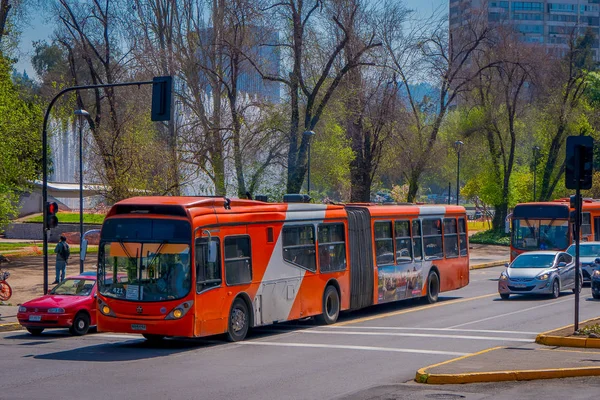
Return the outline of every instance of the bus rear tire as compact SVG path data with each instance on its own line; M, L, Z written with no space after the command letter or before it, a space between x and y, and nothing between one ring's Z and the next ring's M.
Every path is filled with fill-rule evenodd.
M427 287L426 302L430 304L437 303L438 299L440 287L440 283L438 274L433 270L429 272L427 280Z
M326 289L323 296L322 309L322 314L316 316L317 322L324 325L329 325L334 324L337 320L339 316L340 310L340 302L339 295L335 287L329 284Z
M245 301L239 298L237 298L232 305L229 316L228 323L227 340L230 342L235 342L244 340L249 330L249 322L250 318L247 305Z

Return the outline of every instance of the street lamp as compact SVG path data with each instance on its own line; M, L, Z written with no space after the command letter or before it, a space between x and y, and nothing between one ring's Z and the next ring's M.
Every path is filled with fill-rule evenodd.
M456 195L456 205L460 204L459 203L459 191L460 185L459 187L460 169L460 154L461 148L464 143L462 141L458 140L453 143L457 153L457 174Z
M85 118L89 117L89 113L85 109L74 110L74 115L78 116L79 122L79 183L80 195L79 199L80 201L80 246L82 246L83 240L83 140L82 138L83 134L82 130L84 117ZM84 260L80 255L80 273L83 273L84 267Z
M537 162L537 158L539 154L540 147L539 146L535 146L532 148L533 152L534 159L533 184L533 201L536 201L536 182Z
M310 194L310 177L311 157L311 139L315 134L315 132L311 130L308 130L303 132L304 133L302 134L307 136L308 144L308 160L307 181L307 192L309 196Z

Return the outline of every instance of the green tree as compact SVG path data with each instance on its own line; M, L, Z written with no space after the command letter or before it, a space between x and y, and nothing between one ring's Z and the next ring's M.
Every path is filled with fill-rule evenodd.
M25 101L20 96L20 89L10 80L10 73L11 67L6 58L0 56L0 193L0 228L6 225L10 217L17 212L17 204L19 192L27 187L28 181L35 179L41 168L41 141L39 135L39 128L42 123L42 111L40 105L32 101Z

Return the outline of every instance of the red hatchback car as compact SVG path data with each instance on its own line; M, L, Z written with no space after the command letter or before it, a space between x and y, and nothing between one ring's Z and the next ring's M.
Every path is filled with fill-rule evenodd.
M90 327L96 325L96 272L89 271L76 276L68 277L43 296L24 303L19 307L17 316L19 323L34 335L40 335L47 328L69 328L71 334L79 336L87 333Z

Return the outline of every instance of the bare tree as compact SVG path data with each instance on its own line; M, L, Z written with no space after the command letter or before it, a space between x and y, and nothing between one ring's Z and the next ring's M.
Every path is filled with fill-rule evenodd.
M546 106L547 116L554 128L547 150L543 150L547 155L542 175L539 200L544 201L551 200L554 192L565 171L565 164L564 157L560 159L568 135L583 135L591 133L585 126L574 132L570 125L580 115L578 111L586 85L588 72L594 68L592 44L598 38L589 28L583 36L578 36L579 27L572 27L569 43L569 49L565 57L557 62L553 62L544 86L548 89L542 101Z
M287 170L288 177L287 184L287 193L298 193L303 183L307 168L307 154L309 135L303 135L304 131L314 130L325 108L344 77L350 70L362 64L365 53L380 45L375 39L374 31L357 39L357 45L353 50L353 57L347 59L344 54L348 47L352 29L364 3L358 0L342 0L333 2L327 6L323 0L317 0L307 3L303 0L287 0L275 2L265 9L267 18L281 21L282 40L266 43L265 46L274 46L280 49L285 57L284 64L289 64L289 70L277 75L270 74L264 70L255 62L255 66L260 72L264 79L282 83L287 87L289 98L289 116Z
M418 191L421 177L430 164L440 129L449 107L461 93L468 89L468 83L479 74L480 70L470 68L473 57L485 50L485 46L490 36L486 15L475 13L469 16L461 27L448 34L447 17L437 12L424 21L416 20L406 25L406 10L400 5L394 5L383 10L377 23L379 35L390 58L389 66L395 73L399 82L403 89L411 119L411 125L399 133L402 143L410 144L402 149L401 157L406 160L405 178L409 185L408 201L414 201ZM433 106L426 109L420 106L420 100L416 98L412 90L412 85L420 81L431 82L438 90Z

